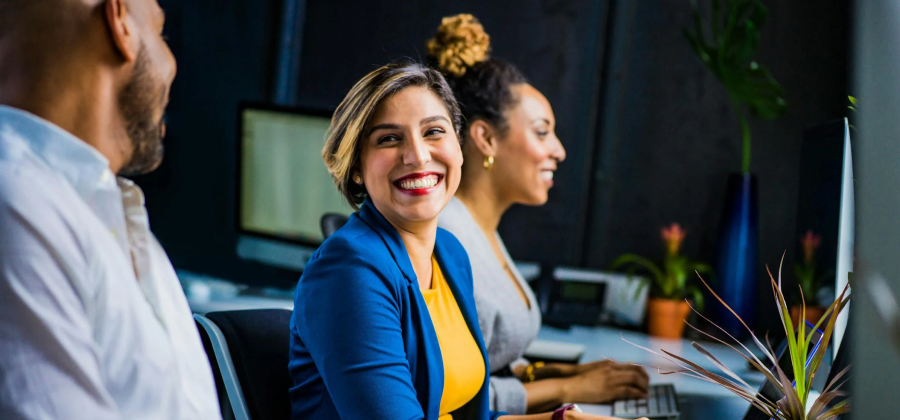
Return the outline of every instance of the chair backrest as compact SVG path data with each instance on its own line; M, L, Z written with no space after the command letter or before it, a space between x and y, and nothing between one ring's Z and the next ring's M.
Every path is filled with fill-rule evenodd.
M216 359L235 419L267 420L290 419L291 407L289 392L292 382L288 370L290 333L289 328L291 311L282 309L258 309L254 310L224 311L208 313L205 317L195 314L195 319L209 332ZM212 326L204 325L204 321Z
M195 322L201 337L202 343L210 364L217 390L217 394L223 420L236 420L232 406L228 397L227 388L225 385L219 362L216 357L216 349L213 343L213 338L205 324L214 326L211 322L203 316L195 314ZM224 337L220 337L223 343L224 343Z
M320 225L324 239L326 239L347 223L348 217L344 215L336 213L327 213L320 219Z

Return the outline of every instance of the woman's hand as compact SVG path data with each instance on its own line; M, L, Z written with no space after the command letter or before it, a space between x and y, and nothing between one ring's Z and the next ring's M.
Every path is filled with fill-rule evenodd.
M603 404L619 399L638 398L646 398L649 381L649 376L642 367L628 364L623 364L611 361L601 361L578 366L580 370L582 366L586 367L581 373L566 379L563 388L564 402Z
M601 360L597 361L574 365L572 365L572 373L566 376L572 376L586 373L592 370L604 368L610 364L621 365L629 365L609 360Z
M535 380L538 380L552 378L563 378L573 376L579 373L579 365L567 363L549 363L541 367L531 369ZM520 365L513 369L513 374L524 382L528 382L527 370L529 369L524 365Z

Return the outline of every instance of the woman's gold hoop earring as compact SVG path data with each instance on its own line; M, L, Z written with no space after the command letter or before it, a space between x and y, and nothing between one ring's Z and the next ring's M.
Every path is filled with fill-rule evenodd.
M491 168L494 163L494 157L492 156L486 156L484 159L483 165L486 170L490 170Z
M353 177L353 181L359 185L361 185L362 181L361 177L358 175L356 175Z

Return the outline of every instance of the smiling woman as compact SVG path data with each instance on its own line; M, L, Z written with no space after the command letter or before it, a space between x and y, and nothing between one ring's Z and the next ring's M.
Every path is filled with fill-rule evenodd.
M458 188L463 156L458 133L461 117L453 95L440 73L417 64L391 64L374 71L356 84L335 112L323 156L338 188L359 211L314 254L298 284L291 330L292 417L297 418L449 419L452 413L459 419L485 419L499 416L487 410L486 361L472 303L471 278L465 253L453 236L437 230L437 217Z
M319 247L308 263L297 287L291 325L290 371L294 384L290 390L293 419L369 419L488 420L505 414L489 411L488 363L473 300L472 275L467 253L453 235L437 227L438 215L455 194L460 181L463 158L459 134L461 115L449 87L440 73L417 64L393 64L378 68L355 85L335 112L323 156L338 188L358 211ZM603 418L562 411L520 418L534 420Z

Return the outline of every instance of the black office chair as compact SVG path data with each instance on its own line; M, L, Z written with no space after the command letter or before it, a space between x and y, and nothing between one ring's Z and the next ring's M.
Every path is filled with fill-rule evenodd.
M291 404L288 390L293 385L288 371L289 349L289 326L291 311L282 309L259 309L215 312L204 315L194 314L194 318L201 328L201 334L213 368L218 370L216 381L220 391L220 402L223 387L227 398L227 407L222 403L223 416L237 420L248 420L289 419L291 415Z
M344 215L335 213L327 213L320 219L320 224L323 236L326 239L347 223L348 217Z

